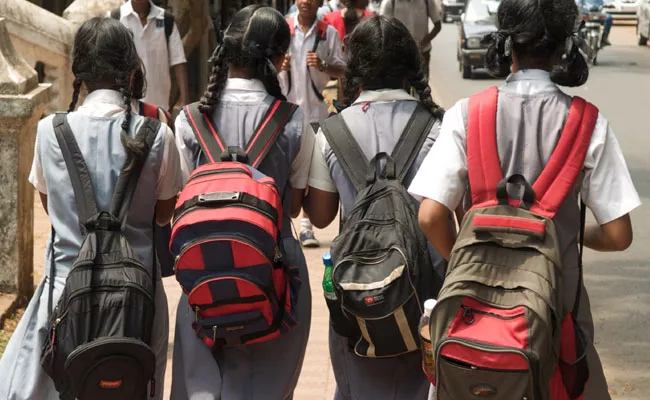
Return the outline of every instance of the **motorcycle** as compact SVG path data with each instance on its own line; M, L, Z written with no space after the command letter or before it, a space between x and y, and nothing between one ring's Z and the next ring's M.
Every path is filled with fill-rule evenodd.
M588 44L591 53L587 60L593 65L597 65L598 61L598 53L602 46L601 44L602 24L606 17L606 16L603 12L603 5L585 4L582 10L582 23L579 32L580 37Z

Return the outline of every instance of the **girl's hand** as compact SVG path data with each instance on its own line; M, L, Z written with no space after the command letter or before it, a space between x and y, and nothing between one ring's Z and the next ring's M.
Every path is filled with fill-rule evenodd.
M283 71L291 71L291 56L290 54L286 54L282 64L281 69Z
M317 70L320 66L320 60L317 54L313 52L309 51L307 55L307 65L308 67L317 68Z

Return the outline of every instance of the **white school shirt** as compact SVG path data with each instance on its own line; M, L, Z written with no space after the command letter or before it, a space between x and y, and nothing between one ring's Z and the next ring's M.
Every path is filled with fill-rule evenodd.
M581 188L581 196L599 224L603 225L627 214L639 206L641 202L633 184L618 142L606 118L599 114L584 163L584 175ZM416 176L409 187L409 192L416 197L430 199L442 204L451 210L455 210L462 200L468 186L466 143L466 114L468 98L460 101L446 112L441 128L440 136L423 162ZM548 72L539 70L524 70L511 75L499 91L527 95L533 95L541 93L559 91L559 89L551 80Z
M156 199L161 200L167 200L176 196L182 187L183 183L180 166L180 160L174 139L174 134L166 124L161 124L161 129L164 136L164 150L158 177ZM119 117L124 115L125 111L122 93L111 90L97 90L88 94L83 103L77 110L78 113L94 117ZM29 181L40 193L47 194L47 188L39 155L39 141L36 140L32 168L29 177Z
M408 29L418 44L429 34L429 19L435 24L441 20L441 13L437 1L433 0L383 0L380 9L380 15L393 16L401 21ZM431 49L431 42L422 50L427 51ZM426 5L425 1L429 3L429 14L426 13ZM393 9L393 2L396 4Z
M306 59L308 52L312 50L316 37L317 20L313 24L306 34L300 29L297 15L294 19L294 31L289 50L291 57L291 76L292 82L291 91L287 93L289 86L287 71L281 72L278 76L283 92L289 101L300 106L305 114L307 121L311 123L320 122L328 117L328 107L326 101L319 100L311 84L310 76L321 94L331 77L326 73L322 72L317 68L309 68L309 73ZM333 27L328 25L325 40L321 40L316 51L320 58L332 66L345 68L345 59L337 30Z
M147 86L146 95L142 100L168 110L171 85L170 67L186 63L183 45L178 28L175 22L168 42L165 34L164 23L165 10L150 2L150 11L147 17L147 24L143 26L138 15L133 8L130 0L121 6L120 11L121 17L120 22L132 32L137 52L142 60L145 67ZM109 12L106 17L111 17Z
M326 160L328 145L327 139L321 129L319 129L316 138L316 143L314 148L309 177L309 186L324 191L337 194L338 190L331 176L330 169ZM353 104L404 101L419 101L402 89L383 89L381 90L368 90L361 92Z
M309 174L315 137L313 130L309 124L304 123L300 141L300 148L290 168L289 182L294 189L306 189ZM261 103L268 95L263 83L255 79L229 78L220 97L220 101L238 103ZM176 139L176 146L181 155L181 168L183 175L183 182L187 181L191 173L195 168L194 154L191 149L187 147L183 139L185 137L193 137L194 133L183 112L177 118L175 122Z

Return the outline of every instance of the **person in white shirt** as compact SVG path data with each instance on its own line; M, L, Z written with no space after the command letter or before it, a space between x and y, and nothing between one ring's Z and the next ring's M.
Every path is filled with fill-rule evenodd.
M440 9L436 0L383 0L380 10L380 15L394 16L404 23L419 44L422 57L423 69L426 77L428 78L430 72L429 68L431 51L431 43L440 32L442 26ZM433 29L429 32L429 20L434 24ZM427 12L422 12L424 8Z
M76 35L72 57L72 71L74 75L74 93L67 118L76 141L83 156L92 182L98 208L109 209L119 174L128 158L135 160L146 145L135 135L146 119L131 113L133 103L129 93L138 98L143 78L140 61L130 32L117 21L94 17L83 24ZM40 120L37 131L34 156L29 182L38 190L43 207L49 217L53 231L46 255L44 276L33 296L0 361L0 399L25 399L53 400L61 398L52 381L41 366L41 353L50 325L50 306L58 303L68 276L79 253L84 236L80 228L78 209L66 165L55 135L53 124L54 114ZM182 182L180 158L171 129L166 124L161 124L140 175L126 222L125 235L138 258L151 274L155 267L153 252L153 220L162 225L170 221ZM163 398L169 327L167 301L160 274L154 273L157 278L155 292L155 314L149 346L155 355L155 385L151 385L151 398L157 400ZM90 92L75 112L82 84Z
M285 58L279 77L283 92L287 99L301 107L308 121L317 132L318 124L328 117L328 105L322 94L325 87L331 77L338 78L343 77L345 70L345 63L341 43L336 29L316 17L323 0L296 0L297 16L288 18L287 22L290 26L292 37L289 52ZM300 236L302 245L306 247L318 247L319 243L314 234L312 225L307 215L303 213Z
M120 7L118 15L120 22L126 26L132 33L138 53L145 67L147 87L145 96L142 100L168 110L174 105L170 103L171 82L170 69L173 69L180 91L180 106L187 104L189 100L189 94L186 61L182 42L178 28L175 22L168 38L165 31L165 10L149 0L129 0ZM111 17L110 11L106 17Z
M513 71L498 92L496 135L499 159L504 177L519 173L531 184L537 179L554 151L564 126L572 98L556 86L581 86L587 81L589 69L580 51L579 39L571 31L579 12L573 0L502 0L497 17L500 30L491 35L486 64L493 75L503 76ZM579 180L554 217L560 247L565 250L562 255L563 273L562 283L566 309L573 309L579 283L578 238L581 222L578 196L594 214L597 224L587 225L584 236L584 246L599 251L623 251L631 245L633 237L629 213L641 204L628 170L620 147L607 119L599 113ZM409 192L423 199L420 208L419 221L431 243L448 259L455 239L447 213L458 209L457 215L462 217L463 211L470 207L467 150L468 99L464 99L448 110L443 121L440 135L411 184ZM586 335L589 372L584 398L592 400L610 400L602 366L593 342L594 326L586 289L582 283L577 322Z

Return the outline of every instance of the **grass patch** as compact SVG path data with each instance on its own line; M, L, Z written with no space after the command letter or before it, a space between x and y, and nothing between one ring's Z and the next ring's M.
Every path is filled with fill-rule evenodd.
M6 318L2 327L0 330L0 357L4 352L6 347L11 337L24 313L25 309L21 308L11 314Z

